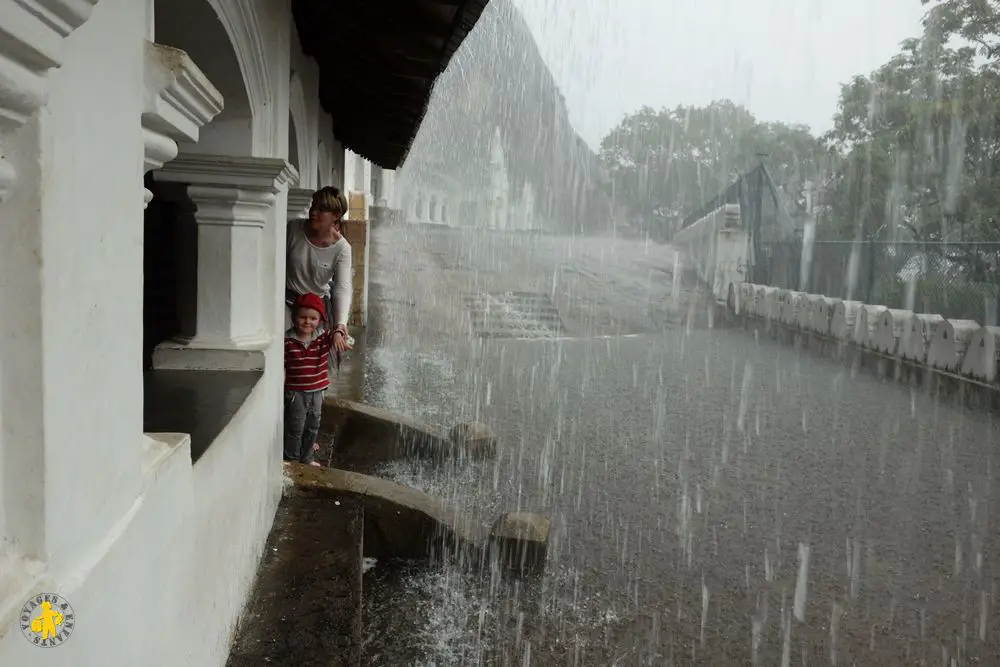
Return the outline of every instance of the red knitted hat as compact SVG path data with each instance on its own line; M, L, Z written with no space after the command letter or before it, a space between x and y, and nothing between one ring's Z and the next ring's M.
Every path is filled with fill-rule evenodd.
M326 316L324 303L321 297L310 293L306 293L297 297L294 303L294 309L296 313L303 308L307 308L315 310L319 313L321 319L325 320Z

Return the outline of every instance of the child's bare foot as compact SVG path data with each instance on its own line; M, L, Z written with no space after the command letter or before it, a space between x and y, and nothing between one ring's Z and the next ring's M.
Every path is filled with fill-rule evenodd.
M308 464L311 466L318 467L322 467L322 466L319 462L313 461L312 461Z

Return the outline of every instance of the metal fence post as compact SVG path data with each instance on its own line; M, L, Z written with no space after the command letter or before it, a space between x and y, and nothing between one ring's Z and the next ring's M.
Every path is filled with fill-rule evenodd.
M874 290L876 271L876 260L875 245L872 240L863 241L868 247L868 270L865 303L871 304L874 297Z

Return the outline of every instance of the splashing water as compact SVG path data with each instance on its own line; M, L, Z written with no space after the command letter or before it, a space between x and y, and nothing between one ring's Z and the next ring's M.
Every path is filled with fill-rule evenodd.
M372 227L370 247L372 330L366 400L444 430L461 421L484 421L500 436L495 460L435 463L407 460L384 462L375 473L441 497L486 529L508 510L540 513L552 521L545 571L523 579L439 553L427 564L380 562L366 572L366 665L528 665L791 664L802 656L842 664L969 664L996 656L997 501L989 465L996 427L991 418L838 366L813 354L723 324L716 314L717 235L699 249L671 240L681 224L717 220L718 208L696 215L763 154L774 189L757 220L744 205L729 235L746 234L746 251L731 262L734 275L831 296L917 309L935 307L927 278L942 261L925 248L946 246L990 216L970 186L996 192L981 156L992 153L992 117L976 117L948 87L977 80L964 64L924 42L922 59L904 50L902 64L838 89L860 71L839 72L824 94L848 96L815 131L793 127L795 106L813 98L811 83L787 86L788 97L755 91L789 67L761 76L759 48L806 55L828 39L830 20L853 21L838 45L863 28L890 50L908 34L889 3L827 5L779 2L765 13L801 24L759 36L760 3L701 10L668 2L633 7L589 0L570 12L554 0L493 2L441 79L388 206L401 211L403 224ZM936 57L962 76L925 76L918 88L886 89ZM685 104L689 83L708 80L726 100L702 107ZM953 263L995 273L993 255L964 248ZM653 35L641 66L622 66ZM483 304L493 329L484 329L469 303ZM917 232L924 255L899 250ZM920 3L911 2L913 35L919 30ZM828 128L834 159L816 137ZM740 202L751 194L734 188L724 201ZM662 55L683 41L683 56ZM893 126L900 117L920 125Z

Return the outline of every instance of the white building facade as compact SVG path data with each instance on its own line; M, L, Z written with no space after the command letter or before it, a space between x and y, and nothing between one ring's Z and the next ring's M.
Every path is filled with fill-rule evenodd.
M0 361L0 665L148 665L204 667L225 664L234 628L248 594L281 495L282 359L285 221L306 212L311 191L330 183L371 196L372 165L340 144L318 99L319 71L299 46L289 0L5 0L0 3ZM43 651L22 633L21 606L39 592L58 594L72 603L76 624L66 645ZM379 171L381 190L391 192L392 171Z
M536 218L536 195L534 185L526 179L518 188L512 187L508 166L507 151L504 146L499 127L495 127L489 146L489 156L482 174L474 167L457 174L452 165L437 165L422 163L400 172L400 205L407 222L413 224L431 224L468 227L506 231L525 231L541 227Z

